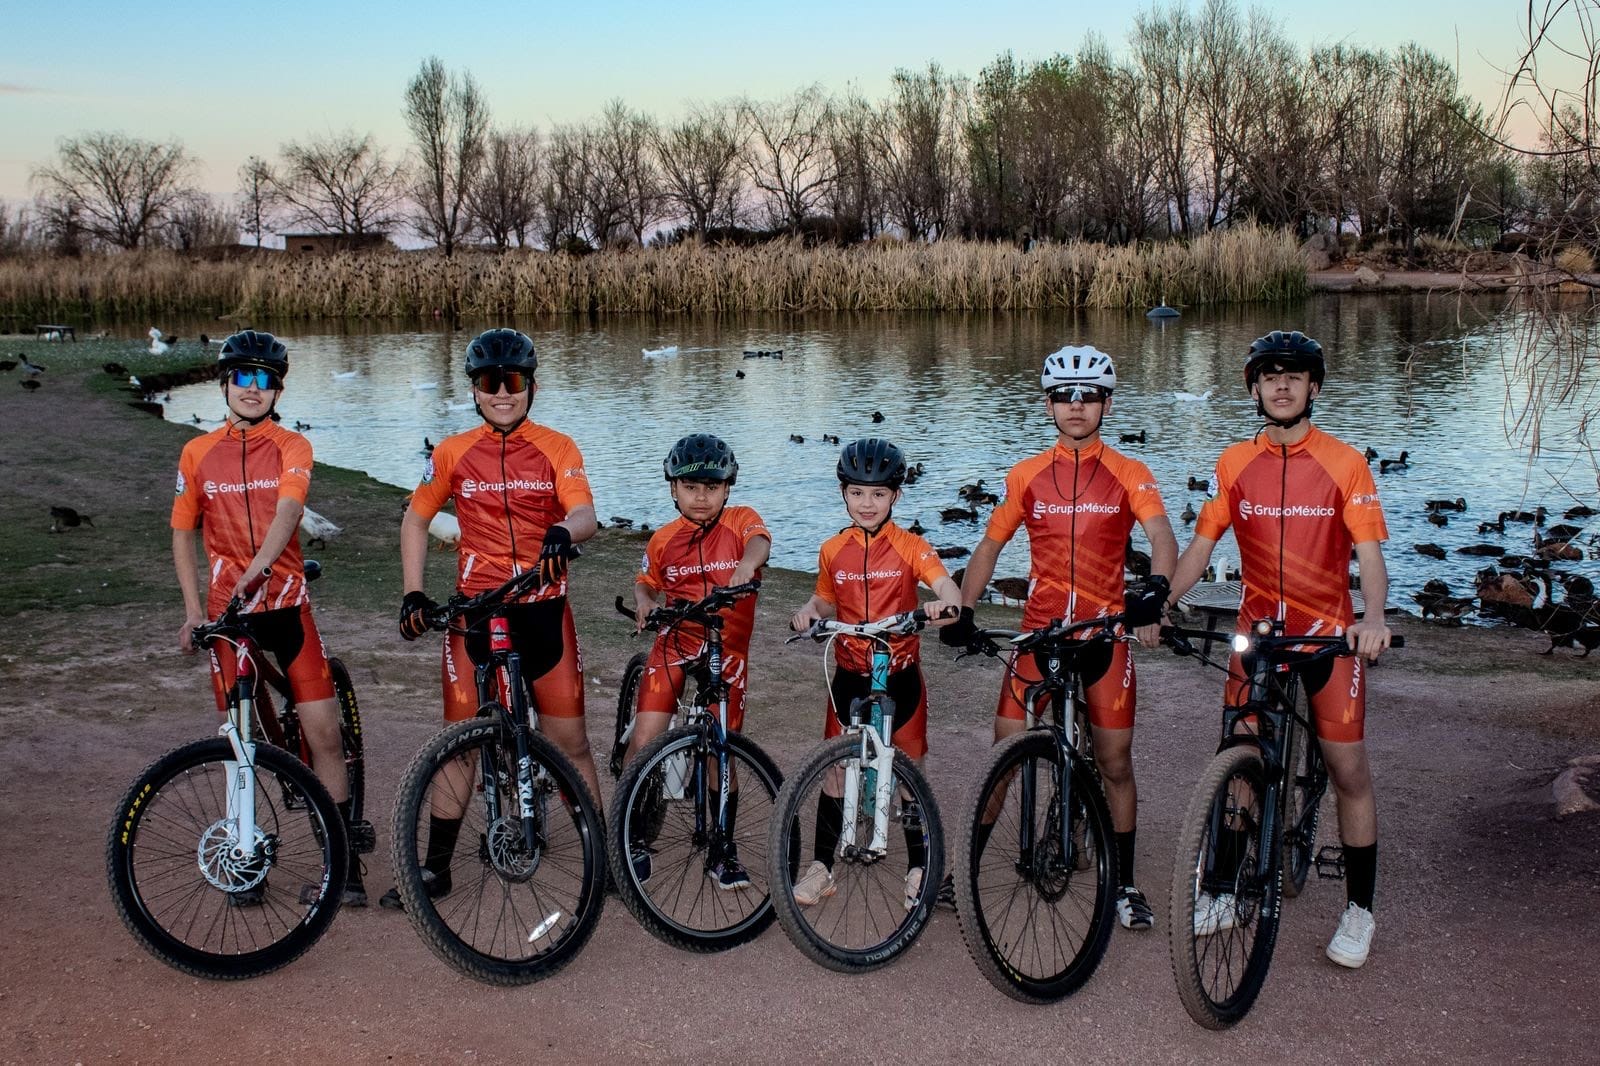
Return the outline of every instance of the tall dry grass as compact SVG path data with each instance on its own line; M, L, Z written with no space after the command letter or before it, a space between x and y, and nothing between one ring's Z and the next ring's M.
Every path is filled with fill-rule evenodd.
M604 253L582 257L551 253L459 254L451 260L430 252L308 257L277 255L218 262L194 261L161 251L82 258L0 261L0 312L13 319L64 320L173 314L234 314L248 317L355 318L431 315L437 311L481 318L511 315L782 311L997 310L1074 307L1143 308L1164 302L1178 306L1287 299L1307 292L1306 268L1293 235L1245 226L1205 235L1188 242L1116 247L1084 243L1040 246L1027 253L1006 245L951 241L928 244L881 242L850 248L808 248L793 240L747 248L683 245L661 250Z

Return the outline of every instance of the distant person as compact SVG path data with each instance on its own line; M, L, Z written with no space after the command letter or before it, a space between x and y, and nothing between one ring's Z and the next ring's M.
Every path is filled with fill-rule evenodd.
M1370 468L1362 454L1311 424L1312 409L1326 377L1322 346L1300 332L1273 331L1251 343L1244 369L1245 383L1267 425L1251 440L1228 447L1216 464L1215 494L1203 507L1171 583L1174 603L1200 579L1222 534L1232 525L1241 553L1244 596L1238 618L1241 631L1261 617L1283 621L1286 635L1345 635L1360 657L1325 657L1301 675L1335 793L1346 868L1347 906L1325 954L1336 964L1357 969L1367 960L1373 938L1377 846L1375 801L1364 737L1366 672L1361 661L1374 662L1392 639L1384 618L1388 577L1381 545L1388 533ZM1347 575L1353 545L1367 610L1362 621L1355 620ZM1221 897L1203 897L1196 903L1196 930L1216 921L1229 902ZM1241 705L1246 696L1239 656L1233 656L1225 698L1229 706ZM1229 843L1225 832L1218 851Z
M821 545L815 593L792 615L791 629L804 633L817 619L835 618L844 623L872 622L919 607L918 585L928 586L937 598L922 606L936 627L953 621L960 603L960 591L929 542L892 522L892 512L908 473L902 450L883 438L865 438L846 444L835 468L850 526ZM889 637L892 655L887 691L894 704L891 741L920 767L927 753L927 688L920 664L920 636ZM794 886L793 897L800 906L812 906L836 892L832 871L843 825L842 783L828 779L819 795L813 858ZM836 664L825 714L824 739L843 734L852 702L870 694L872 641L841 635L835 645ZM919 827L905 826L909 865L905 877L905 905L910 910L919 897L927 861Z
M771 538L760 515L750 507L728 505L740 466L728 444L712 434L694 433L676 441L663 462L663 473L680 516L651 535L634 588L639 631L663 595L670 601L699 601L719 587L739 586L759 577L770 553ZM685 668L706 650L705 627L688 621L658 634L649 652L632 733L625 757L630 762L644 746L666 731L687 683ZM728 729L742 731L749 675L748 657L757 597L747 596L724 614L722 677L728 688ZM751 886L750 877L730 845L710 875L718 889L735 890ZM650 854L642 847L633 849L631 859L640 884L650 878ZM737 781L732 781L727 809L727 835L733 839L737 805Z
M1070 624L1125 610L1140 642L1153 646L1178 548L1157 485L1147 466L1108 447L1101 438L1102 422L1111 413L1117 378L1112 358L1094 347L1065 347L1045 357L1040 380L1056 440L1050 448L1015 465L1007 475L1005 497L991 516L986 533L973 552L962 583L964 606L961 621L941 631L942 642L965 645L972 628L972 608L992 578L1001 549L1025 525L1030 551L1029 587L1021 628L1042 629L1058 618ZM1134 880L1137 798L1131 753L1137 691L1136 675L1127 642L1106 643L1099 662L1087 664L1083 675L1095 756L1113 821L1120 881L1116 909L1122 927L1145 931L1154 925L1153 911ZM1024 729L1026 688L1042 679L1032 655L1013 653L994 720L995 743ZM1151 576L1140 590L1125 589L1124 565L1130 532L1137 521L1151 545ZM994 827L979 823L980 849Z
M179 649L193 654L192 629L219 613L253 576L270 566L271 576L246 605L246 623L261 648L279 660L294 700L315 771L349 826L352 810L340 733L340 715L328 659L312 614L297 533L309 489L313 463L311 442L273 420L288 370L287 347L270 333L246 330L225 338L216 361L227 414L220 428L189 441L182 451L171 518L174 561L186 617L178 636ZM232 645L220 640L211 646L211 672L218 709L222 712L237 669ZM367 899L358 858L352 848L343 905L366 906ZM206 602L202 605L195 563L197 529L202 529L210 579Z
M538 707L538 728L574 763L598 805L600 790L586 732L581 655L567 593L567 566L575 545L592 537L598 529L589 482L577 447L570 437L530 420L538 361L532 339L515 329L487 329L469 343L464 363L482 425L438 442L426 460L423 477L402 520L400 537L403 589L400 619L401 636L410 641L426 633L428 615L438 607L423 590L429 522L451 500L459 523L457 591L468 596L491 590L531 568L543 568L547 580L525 600L508 608L512 642L524 658L524 671ZM479 710L474 665L487 657L487 641L452 630L445 638L442 654L444 718L447 723L472 718ZM431 898L444 896L451 887L449 866L462 820L432 814L423 885ZM399 908L399 892L391 889L379 903Z

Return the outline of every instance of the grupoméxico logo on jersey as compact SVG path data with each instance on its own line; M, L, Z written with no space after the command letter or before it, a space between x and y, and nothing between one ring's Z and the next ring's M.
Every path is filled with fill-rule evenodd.
M468 478L462 481L459 492L462 497L469 498L479 491L492 492L521 491L544 492L553 492L555 487L553 482L516 478L511 478L504 482L486 482Z
M253 479L243 483L206 481L202 485L202 489L207 497L260 490L275 489L279 486L279 478L274 477Z
M1253 516L1273 518L1289 518L1302 517L1325 518L1333 517L1337 512L1333 507L1321 505L1291 505L1285 508L1269 505L1252 503L1247 498L1239 502L1239 513L1241 520L1247 521Z
M675 565L668 565L665 570L665 579L669 582L675 581L682 577L690 577L710 572L725 571L731 571L737 568L738 563L734 560L712 560L701 564L694 564L681 566Z
M1121 513L1121 505L1117 503L1084 502L1076 505L1051 503L1041 499L1036 499L1033 504L1032 515L1036 519L1052 516L1069 516L1075 513L1084 514L1115 515Z
M877 580L881 579L894 580L904 577L904 571L899 569L891 570L879 570L869 571L861 574L840 569L835 572L836 582L841 584L860 577L865 580Z
M186 488L186 480L181 470L177 474L175 489L175 495L180 496L184 495Z

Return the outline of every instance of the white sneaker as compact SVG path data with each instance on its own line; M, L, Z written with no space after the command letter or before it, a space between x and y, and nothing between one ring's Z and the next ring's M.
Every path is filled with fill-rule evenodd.
M813 860L801 878L793 887L793 897L800 906L809 907L836 893L837 889L830 871L821 861Z
M1368 957L1375 929L1375 921L1372 912L1352 902L1348 904L1337 929L1326 950L1327 957L1337 964L1350 968L1360 968Z
M910 868L905 876L904 883L905 887L904 908L907 912L914 910L918 903L924 876L924 868L919 866Z
M1236 924L1236 900L1233 894L1227 893L1214 895L1201 891L1196 901L1193 924L1193 932L1196 937L1202 937L1233 929Z

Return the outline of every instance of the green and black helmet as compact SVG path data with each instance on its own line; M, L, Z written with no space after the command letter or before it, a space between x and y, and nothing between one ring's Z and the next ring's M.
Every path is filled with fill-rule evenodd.
M675 443L663 462L664 477L669 482L684 478L700 480L726 482L731 486L736 482L738 463L732 450L721 438L705 433L696 433L684 437Z

